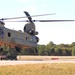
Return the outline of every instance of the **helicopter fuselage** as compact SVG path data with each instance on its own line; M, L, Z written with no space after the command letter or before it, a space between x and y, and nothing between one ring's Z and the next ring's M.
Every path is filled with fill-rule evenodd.
M37 47L37 43L36 36L34 35L30 35L30 34L26 32L22 32L21 30L17 31L12 29L13 30L3 27L5 26L2 26L1 22L0 24L0 45L5 45L13 47L18 46L22 47L23 48L36 47Z

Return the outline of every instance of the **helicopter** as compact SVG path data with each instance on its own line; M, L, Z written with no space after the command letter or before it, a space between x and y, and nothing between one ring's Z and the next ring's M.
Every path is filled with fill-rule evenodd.
M11 19L9 20L13 19L24 18L26 17L22 17L8 18L4 18L0 19L0 46L7 45L5 46L13 47L17 50L20 50L22 48L35 48L36 52L37 50L38 43L39 41L39 37L35 36L39 34L38 33L36 30L35 23L33 22L56 22L71 21L75 21L73 20L32 20L32 19L30 15L27 11L24 11L25 14L28 19L29 20L19 21L20 22L27 22L24 27L23 29L23 33L21 30L18 31L7 28L3 25L5 25L4 20L8 20ZM49 14L46 14L42 15L36 15L35 17L38 16L51 15ZM17 21L6 21L9 22L19 22ZM35 16L32 16L33 17Z

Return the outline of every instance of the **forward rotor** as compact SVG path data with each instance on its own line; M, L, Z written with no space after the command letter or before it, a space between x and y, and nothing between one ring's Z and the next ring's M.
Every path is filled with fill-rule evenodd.
M51 15L55 15L55 13L49 14L47 14L35 15L30 16L28 12L24 11L24 14L25 12L26 16L19 17L7 18L2 18L0 19L1 21L8 20L18 19L27 18L28 16L28 18L33 17L46 16ZM32 19L33 18L31 18L31 19Z
M31 23L36 22L64 22L71 21L75 21L75 20L32 20L32 16L33 17L46 16L51 15L55 15L55 13L50 14L46 14L36 15L30 16L30 14L28 12L24 11L24 12L26 16L20 17L7 18L4 18L0 19L2 21L7 22L33 22ZM22 19L23 18L28 18L28 20L19 20L13 21L14 18L15 19ZM7 21L7 20L8 20L9 21ZM11 20L12 20L12 21L11 21Z

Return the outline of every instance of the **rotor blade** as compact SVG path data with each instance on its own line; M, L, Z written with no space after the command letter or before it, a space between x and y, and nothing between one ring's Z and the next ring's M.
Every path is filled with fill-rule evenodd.
M2 20L8 20L17 19L26 18L26 16L21 16L23 17L19 17L7 18L1 18L0 20L4 21ZM35 15L30 16L32 17L36 17L43 16L54 15L56 14L54 13L52 14L47 14ZM30 17L29 15L28 17Z
M28 17L34 17L43 16L52 15L56 15L56 13L46 14L36 15L30 16L28 12L24 11L24 12L27 16Z
M31 21L33 23L32 19L29 13L25 11L24 12L27 17L30 23Z
M6 22L29 22L29 20L21 20L19 21L3 21Z
M67 22L71 21L75 21L75 20L31 20L34 22L66 22L69 21ZM29 22L29 20L21 20L19 21L3 21L6 22Z
M35 22L62 22L71 21L75 21L75 20L32 20Z

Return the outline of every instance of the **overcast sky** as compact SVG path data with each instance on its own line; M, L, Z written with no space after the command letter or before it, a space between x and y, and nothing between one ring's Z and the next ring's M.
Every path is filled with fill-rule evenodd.
M33 17L33 19L46 19L44 20L49 19L74 19L75 21L75 0L0 0L0 18L13 17L25 16L25 13L24 15L23 11L27 11L31 14L29 15L34 15L47 14L56 13L56 15L42 16L44 17L38 16L40 17ZM35 23L36 27L36 29L39 33L38 37L40 38L39 44L47 44L51 41L52 41L56 44L64 43L65 44L69 44L73 42L75 42L75 22L57 22L49 23L51 22L45 23L38 22L40 23ZM25 24L26 23L6 23L5 27L12 29L14 28L16 30L23 30L23 28ZM26 17L25 19L27 19Z

